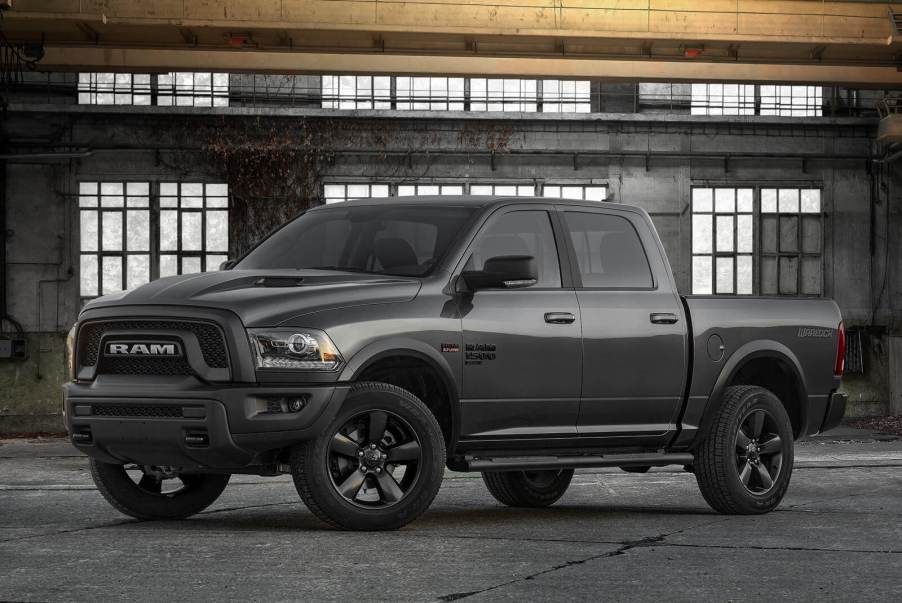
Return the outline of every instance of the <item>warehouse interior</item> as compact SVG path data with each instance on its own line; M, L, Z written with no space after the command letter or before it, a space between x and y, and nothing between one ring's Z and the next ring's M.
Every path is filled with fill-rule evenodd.
M374 2L311 0L200 1L0 0L0 234L0 433L61 431L60 385L66 380L65 337L85 301L166 276L212 270L306 207L354 198L423 194L481 194L564 197L637 205L649 212L663 239L681 294L824 296L838 301L849 335L843 388L850 396L847 417L902 415L902 4L892 2L601 0L570 8L555 0L465 0Z

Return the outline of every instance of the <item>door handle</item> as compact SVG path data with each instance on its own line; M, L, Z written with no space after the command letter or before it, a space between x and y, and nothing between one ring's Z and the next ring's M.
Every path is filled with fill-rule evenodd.
M678 316L673 313L651 313L650 316L650 322L654 324L674 324L678 322Z
M545 322L551 324L570 324L574 322L575 318L574 314L567 312L549 312L544 314Z

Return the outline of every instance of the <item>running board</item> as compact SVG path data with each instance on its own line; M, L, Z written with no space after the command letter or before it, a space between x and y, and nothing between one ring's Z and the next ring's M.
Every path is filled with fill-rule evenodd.
M690 465L695 461L692 453L637 453L635 454L616 454L592 456L534 456L483 458L466 457L465 461L468 471L482 471L536 470L562 468L607 467L637 467L679 465Z

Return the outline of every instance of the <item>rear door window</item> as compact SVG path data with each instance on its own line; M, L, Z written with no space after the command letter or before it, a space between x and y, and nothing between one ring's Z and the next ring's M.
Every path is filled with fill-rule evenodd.
M604 213L565 211L565 223L575 250L583 287L588 288L653 288L653 279L645 251L635 227L624 217Z

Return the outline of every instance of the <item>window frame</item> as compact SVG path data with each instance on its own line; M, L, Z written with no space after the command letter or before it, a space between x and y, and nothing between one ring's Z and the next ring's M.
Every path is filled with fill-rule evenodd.
M758 199L756 227L756 266L757 286L754 294L781 297L826 297L825 278L826 274L825 255L825 236L824 187L811 185L790 185L779 183L777 184L760 186L758 190ZM806 257L820 257L820 293L802 293L802 264ZM797 220L797 230L798 252L786 251L781 250L780 216L795 216ZM796 293L781 293L781 263L782 258L794 258L798 260L796 275ZM804 219L805 217L817 216L820 233L818 253L804 251ZM761 261L763 257L774 258L776 266L776 293L761 294L761 283L763 270ZM776 216L776 230L775 235L776 251L764 251L762 242L764 233L761 225L763 216ZM795 190L799 196L799 207L797 212L780 212L780 192L784 190ZM819 207L817 212L802 212L801 195L803 190L817 190L819 194ZM761 205L761 192L773 189L776 194L776 212L763 212Z
M555 213L561 235L565 240L572 274L571 279L573 289L584 291L657 291L661 286L649 254L648 242L642 233L645 228L640 228L634 215L630 212L621 212L581 205L557 205ZM618 217L626 220L634 230L644 254L651 278L651 286L643 287L609 287L587 286L583 284L581 271L575 247L572 240L565 213L591 213ZM586 203L599 203L593 201L589 201Z
M729 183L725 182L709 183L701 181L690 183L688 218L689 222L688 254L689 258L689 296L714 296L747 297L762 296L786 298L805 297L823 298L827 295L826 278L826 220L824 183L784 182ZM697 293L693 292L694 278L694 265L693 258L697 255L710 255L714 262L718 254L716 247L716 231L712 229L712 250L710 254L695 254L693 250L694 233L692 204L693 192L696 188L716 189L723 188L752 190L752 267L752 293L736 293L738 273L735 262L733 274L734 293L716 293L716 263L712 265L712 293ZM794 294L780 293L780 257L820 257L820 293L816 294L798 292ZM777 252L762 252L762 215L795 215L799 217L799 252L782 252L779 248L779 218L777 229ZM801 190L819 190L819 212L801 212L801 203L797 213L779 211L779 190L798 190L801 197ZM802 216L818 215L820 227L820 253L802 252ZM777 272L776 293L762 293L762 266L761 257L776 257ZM762 193L764 189L775 189L777 193L777 212L763 212L761 207ZM734 219L734 252L721 252L722 256L750 255L736 250L738 246L737 232L738 220ZM797 291L801 291L801 260L797 274ZM738 201L737 211L727 215L737 216L749 212L738 212ZM712 217L718 216L712 207Z
M231 192L226 192L226 207L206 208L206 187L211 184L220 185L227 183L198 179L177 180L170 178L149 179L144 177L110 179L101 177L77 179L74 207L76 225L73 230L78 234L74 252L79 259L76 266L79 297L82 304L107 294L103 292L102 258L106 256L122 257L122 283L127 289L127 256L132 255L149 255L149 283L160 278L160 255L177 255L177 268L181 268L181 226L177 232L178 252L170 250L160 251L161 184L176 182L180 185L198 183L203 186L204 207L192 210L203 212L209 210L226 212L227 228L227 250L223 252L209 252L206 248L206 215L201 221L202 250L185 252L186 255L196 255L201 257L201 271L214 271L219 268L206 266L207 255L231 255L233 242L228 231L231 223L233 205ZM98 216L98 249L93 251L83 249L81 233L81 217L83 211L94 211L99 214L105 211L121 211L123 218L123 250L102 251L102 216ZM135 207L130 209L144 210L148 212L149 245L147 250L127 251L127 197L128 183L148 185L148 203L146 207ZM81 257L87 255L98 256L98 282L96 295L82 295L82 285ZM100 184L123 184L123 207L103 208L100 204ZM82 184L97 184L97 207L81 207L81 198L96 196L81 193ZM166 210L184 211L177 207L161 209Z
M492 211L475 227L475 231L460 256L453 270L451 279L452 289L458 292L465 292L467 288L461 287L462 283L461 275L475 250L475 247L487 230L498 220L507 214L519 211L540 211L546 213L549 221L557 255L561 281L560 287L539 287L535 286L507 289L500 288L486 289L486 291L523 292L573 290L573 281L570 251L568 244L563 238L563 232L560 227L558 213L553 205L540 203L525 204L518 203L498 207Z

